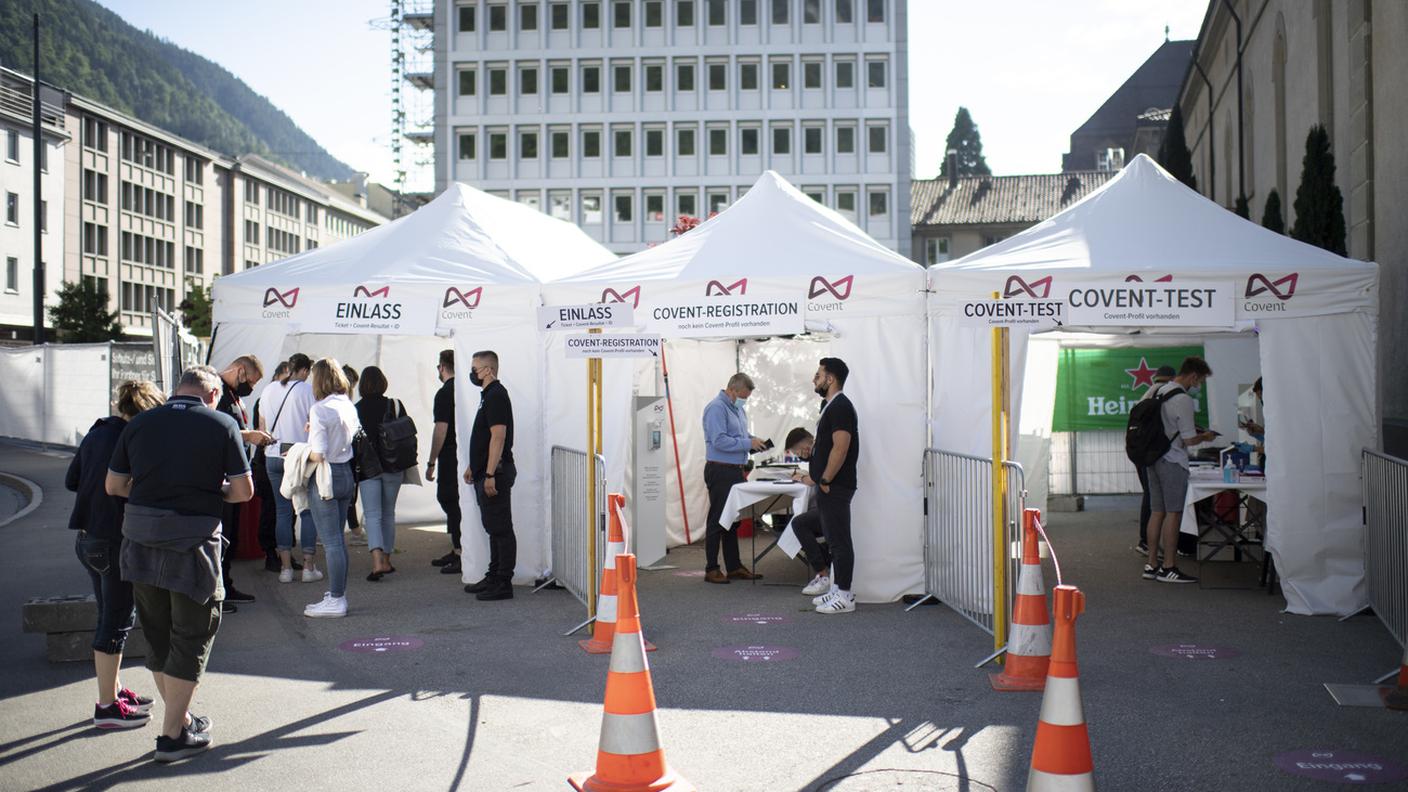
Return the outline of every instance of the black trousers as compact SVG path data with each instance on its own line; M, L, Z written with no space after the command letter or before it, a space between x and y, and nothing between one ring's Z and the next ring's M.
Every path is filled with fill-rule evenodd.
M437 499L446 517L446 528L455 550L461 549L461 523L462 517L459 499L457 461L454 456L442 455L437 461Z
M705 480L709 498L709 509L706 530L706 571L719 569L718 557L721 544L723 552L724 566L727 571L731 572L742 567L736 525L734 530L727 530L719 523L726 501L733 486L746 480L742 466L706 461Z
M511 490L516 479L516 469L510 465L500 465L495 477L496 495L490 498L485 492L483 480L476 481L474 487L484 529L489 538L490 556L485 578L504 584L511 583L516 564L516 538L513 527L511 501Z
M847 591L851 590L855 559L851 533L851 503L856 490L833 487L829 493L818 490L816 509L831 558L834 573L833 582L837 588Z
M1136 468L1142 491L1142 497L1140 511L1140 519L1137 534L1137 544L1144 544L1147 540L1147 527L1151 518L1151 507L1148 481L1147 468L1140 466Z
M814 498L811 508L802 514L794 516L790 521L790 525L800 544L810 566L815 573L821 574L826 572L832 561L830 553L818 540L824 533L820 512ZM813 490L814 497L819 494L819 490Z
M258 535L260 545L267 555L275 553L277 548L276 533L277 516L273 489L269 478L261 449L259 463L252 468L255 490L255 497L260 501L260 521Z
M241 509L239 504L225 503L222 513L222 533L226 541L223 547L221 562L223 582L226 589L233 588L233 578L231 572L232 562L237 558L239 546Z

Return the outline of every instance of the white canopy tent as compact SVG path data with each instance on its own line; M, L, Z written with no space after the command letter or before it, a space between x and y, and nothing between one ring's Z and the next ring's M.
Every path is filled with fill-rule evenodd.
M941 449L990 455L990 331L964 318L964 304L993 297L1014 301L1062 300L1068 310L1074 287L1176 286L1182 282L1216 283L1233 304L1231 324L1213 327L1149 326L1136 323L1061 328L1110 334L1161 333L1192 335L1256 331L1266 400L1268 547L1274 556L1290 613L1346 615L1365 605L1359 449L1379 446L1379 425L1376 382L1377 265L1344 258L1248 223L1184 186L1142 154L1105 186L1049 220L970 256L932 270L933 440ZM1014 408L1019 405L1028 333L1041 330L1013 328L1011 358ZM1237 374L1214 370L1214 378ZM1050 422L1050 401L1043 420Z
M922 460L926 406L923 271L919 266L880 245L846 219L808 198L770 170L736 204L675 240L545 285L546 302L556 305L605 301L631 301L639 328L664 336L692 541L704 537L707 496L703 481L704 451L701 412L736 370L751 373L758 387L748 405L754 435L781 441L795 425L814 431L819 403L809 384L821 356L846 359L852 371L845 390L857 408L860 424L859 490L853 504L857 596L866 601L889 601L922 585ZM620 489L626 480L632 390L656 394L658 367L652 361L606 361L605 430L609 488ZM549 339L549 435L556 443L583 448L586 421L580 397L586 376L581 361L563 361L562 340ZM678 311L701 305L735 306L744 302L800 308L795 329L785 334L756 325L682 331ZM670 465L667 544L685 543L676 473ZM636 526L636 530L660 530L658 526Z
M429 454L438 351L453 344L462 371L474 350L493 349L501 358L501 377L515 403L515 456L520 474L514 492L515 522L519 539L517 580L533 579L548 567L548 513L540 495L547 483L547 453L542 416L544 361L535 326L541 282L615 257L573 225L458 183L412 214L335 245L217 279L214 288L214 335L211 362L219 368L241 354L254 353L268 366L296 352L333 357L358 369L371 364L382 368L391 384L388 395L402 400L417 424L421 459ZM460 481L466 576L479 574L487 563L487 539L481 529L472 491ZM432 485L403 488L397 516L402 522L443 520ZM464 470L478 390L462 375L456 381L459 470Z

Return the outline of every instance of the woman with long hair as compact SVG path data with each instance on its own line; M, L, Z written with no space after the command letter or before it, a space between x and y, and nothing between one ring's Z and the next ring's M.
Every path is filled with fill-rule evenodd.
M348 558L343 533L344 522L356 487L352 466L354 438L360 427L357 413L349 397L349 384L338 362L331 358L323 358L314 363L310 376L315 402L310 411L309 426L309 461L319 468L312 476L308 486L310 511L319 537L324 546L329 590L321 601L307 606L303 615L314 618L337 618L347 615L346 589ZM323 464L327 465L327 471L321 470Z
M372 570L367 579L375 583L396 570L390 562L395 542L395 511L397 500L406 473L402 470L390 470L388 460L383 459L382 473L360 481L358 487L362 505L365 531L372 558ZM375 366L368 366L362 371L358 388L361 399L357 402L356 407L363 431L373 439L380 438L380 428L384 422L405 416L405 407L398 401L385 396L389 384L382 370Z

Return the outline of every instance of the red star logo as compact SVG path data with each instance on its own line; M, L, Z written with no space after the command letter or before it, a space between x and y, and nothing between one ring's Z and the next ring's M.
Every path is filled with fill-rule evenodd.
M1138 389L1141 385L1152 387L1154 383L1153 380L1156 370L1149 368L1145 359L1142 355L1138 368L1126 369L1125 372L1131 376L1134 381L1130 388L1132 390Z

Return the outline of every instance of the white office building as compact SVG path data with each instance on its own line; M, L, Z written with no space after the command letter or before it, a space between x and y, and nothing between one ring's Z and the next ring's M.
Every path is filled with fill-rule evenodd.
M838 210L888 247L909 254L911 146L908 124L906 0L438 0L434 18L435 166L437 192L458 180L571 221L616 252L627 253L664 240L678 215L705 217L735 201L764 170L775 169L813 198ZM429 74L411 82L430 86Z
M0 222L0 343L31 340L34 311L34 241L35 215L34 170L37 164L41 172L41 244L45 270L45 306L52 307L57 301L56 293L64 278L65 186L63 162L64 146L71 142L73 131L67 124L62 106L46 98L41 104L42 155L35 163L32 128L33 80L5 68L0 71L0 203L4 207ZM47 315L42 319L45 327L53 326Z

